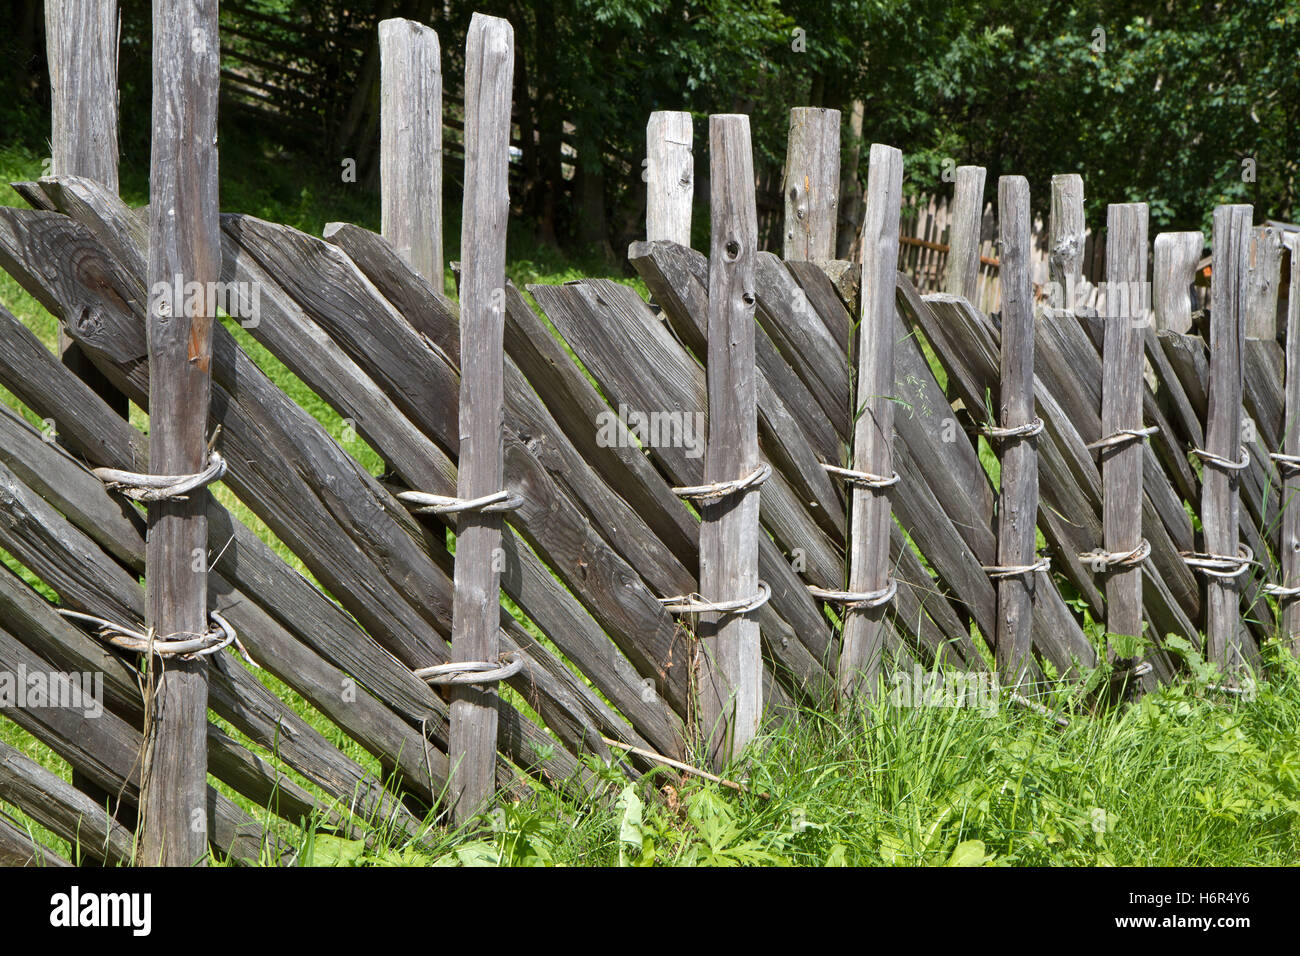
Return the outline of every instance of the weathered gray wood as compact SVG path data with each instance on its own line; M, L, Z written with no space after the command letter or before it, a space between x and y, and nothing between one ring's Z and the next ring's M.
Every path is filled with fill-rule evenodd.
M1242 452L1242 401L1246 320L1248 302L1252 206L1241 204L1216 207L1214 218L1210 337L1210 362L1205 449L1229 461L1237 462ZM1205 551L1234 558L1238 552L1239 480L1237 472L1203 462L1203 487L1201 509ZM1239 579L1208 578L1207 583L1207 657L1227 671L1233 671L1243 662L1239 616Z
M1084 192L1082 176L1075 174L1059 174L1052 177L1049 234L1049 278L1059 291L1059 300L1049 304L1071 313L1079 305L1084 294L1083 283L1083 262L1085 253L1086 225L1084 214Z
M132 861L134 846L133 833L108 815L106 808L23 754L0 741L0 798L17 807L72 845L75 856L86 854L113 864L126 864Z
M839 207L840 115L839 110L814 107L799 107L790 110L787 150L783 179L785 209L783 257L788 260L822 261L834 258Z
M6 713L20 727L45 744L98 787L112 794L121 794L125 803L138 805L140 757L144 743L140 733L116 715L106 712L94 720L87 720L80 711L64 708L19 708ZM269 859L279 863L292 863L293 851L222 794L208 786L202 807L212 848L238 861L253 863ZM25 647L0 625L0 669L16 673L21 667L30 673L55 669L48 660ZM207 846L201 853L206 858Z
M1115 435L1123 429L1142 429L1143 329L1147 323L1147 205L1140 203L1109 205L1107 224L1107 304L1105 316L1102 399L1102 435ZM1143 449L1141 440L1102 448L1099 455L1103 474L1103 518L1105 551L1122 554L1138 548L1142 539ZM1142 566L1108 569L1106 580L1107 630L1110 634L1137 636L1142 634Z
M694 171L692 118L690 112L670 111L657 111L652 113L647 124L647 150L645 179L647 184L646 236L649 241L666 240L689 246L691 241L691 223L694 188Z
M96 180L115 193L118 189L118 42L119 20L117 0L47 0L45 7L46 50L50 76L51 116L51 175L85 176Z
M381 229L395 250L438 290L443 290L442 183L442 83L438 34L433 29L411 20L394 18L379 23L379 41L381 62L380 121Z
M1030 196L1028 182L1023 177L1005 176L999 178L1000 280L1002 304L1001 393L998 426L1008 429L1030 424L1035 419L1034 363L1034 307L1031 272ZM1031 438L1014 438L1001 442L1001 493L998 516L998 564L1005 567L1026 567L1035 564L1035 538L1038 491L1037 442ZM998 625L995 639L997 662L1005 683L1015 686L1021 682L1030 652L1033 602L1038 585L1038 572L1010 574L998 580Z
M758 243L752 153L747 115L711 115L710 120L711 225L707 378L709 421L704 467L705 484L742 479L760 466L757 431L757 398L754 361L755 261ZM740 754L759 730L763 707L759 625L755 613L701 614L695 667L698 672L700 729L710 764L719 771ZM700 502L700 592L707 602L747 601L758 593L759 486L720 499Z
M887 477L894 473L893 422L895 277L898 258L902 176L902 151L880 144L871 147L862 248L861 302L851 467L857 471ZM883 591L889 583L889 544L891 508L887 489L854 486L851 495L846 588L855 593ZM837 681L841 695L862 692L871 697L877 693L888 604L871 607L846 607Z
M212 316L208 311L206 290L220 275L220 248L217 155L217 106L220 68L217 0L199 0L179 6L154 0L153 91L148 279L151 303L148 326L151 394L150 473L160 475L199 473L206 465ZM206 784L206 668L202 659L170 662L157 682L148 768L143 784L140 860L149 865L191 865L202 857L206 844L203 809ZM162 501L149 506L146 623L162 638L205 634L208 629L205 560L207 541L206 514L192 501ZM204 289L203 305L191 309L190 283Z
M280 392L219 327L214 365L221 383L214 415L223 425L223 447L232 467L225 480L291 548L382 644L411 668L446 662L446 652L418 637L427 634L430 624L444 634L450 625L450 583L422 551L423 534L405 510L327 436L319 423ZM101 366L140 403L147 404L147 369L141 361L146 350L131 288L81 276L47 275L34 264L71 255L89 277L116 276L119 269L78 223L52 214L0 209L0 246L5 266L56 315L96 316L96 321L75 329ZM501 728L501 746L524 766L532 766L541 747L540 765L554 780L569 781L576 765L566 751L553 751L541 730L510 707ZM438 608L411 605L405 595L413 592L438 597ZM336 542L352 537L357 547L337 548ZM524 693L531 692L528 674L519 674ZM267 455L268 441L278 447L278 454ZM382 567L370 558L381 555Z
M960 166L956 168L956 177L952 207L952 218L949 230L949 249L943 291L964 298L973 303L978 301L978 284L986 170L979 166Z
M1249 256L1249 268L1247 289L1245 334L1248 339L1275 340L1281 332L1277 311L1280 288L1283 244L1281 234L1275 227L1266 225L1253 230Z
M560 286L532 286L528 287L611 403L641 410L661 410L692 416L704 412L708 393L703 372L633 290L605 279ZM810 688L826 682L825 663L830 648L826 624L796 575L770 537L759 536L759 575L772 589L772 598L759 612L762 638L775 661ZM703 460L678 441L652 443L648 451L676 485L697 485L703 482ZM605 330L598 336L584 335L584 330L598 324ZM775 474L763 487L769 493L779 483Z
M1291 266L1286 329L1285 426L1281 452L1293 456L1300 455L1300 235L1292 233L1287 238ZM1281 565L1280 584L1289 588L1300 584L1300 468L1282 468L1282 522L1279 552ZM1294 598L1283 598L1281 615L1282 639L1289 644L1293 655L1300 656L1300 602Z
M1189 332L1192 326L1193 298L1192 293L1195 270L1204 245L1204 235L1198 231L1162 233L1155 238L1153 272L1154 321L1156 331Z
M0 490L9 523L0 530L4 547L59 594L65 604L75 610L115 620L136 628L144 610L144 598L134 575L123 569L5 467L0 465ZM382 783L337 750L242 667L225 656L212 657L211 703L214 709L251 738L273 751L336 799L355 804L362 814L374 813L414 834L419 831L419 822L383 791ZM229 603L220 599L230 588L213 575L215 603L278 677L293 675L293 665L304 666L311 658L299 651L288 666L281 666L284 652L303 648L296 641L284 638L252 602L237 594ZM344 674L315 674L324 678L317 689L304 682L309 700L340 699ZM141 541L135 540L138 568Z
M838 462L849 436L850 416L844 408L833 424L825 417L810 417L794 409L818 407L800 376L812 374L806 362L797 375L765 335L756 340L758 362L759 438L781 479L767 483L761 511L764 524L782 542L784 518L772 513L787 506L782 497L787 480L809 506L831 513L835 544L843 546L843 507L837 494L803 472L810 468L822 473L820 461ZM707 260L700 254L669 243L633 243L628 255L681 340L698 354L703 354L708 297L705 287ZM820 317L798 288L790 288L785 263L758 254L758 310L763 329L774 334L787 352L794 350L793 341L805 335L813 347L834 352L841 367L843 405L847 405L847 345L851 321L834 291L824 288L817 298L837 300L823 303L838 310L843 320L831 332L834 342L825 339ZM897 578L909 585L900 589L896 605L898 622L915 634L919 645L942 657L966 654L970 627L960 621L943 596L934 594L928 571L923 570L895 524L890 550ZM800 547L805 580L823 587L840 588L843 578L843 557L836 552L825 569L805 533L791 529L790 547ZM760 545L760 574L771 585L774 573L789 574L789 565L770 563ZM800 608L781 604L782 587L775 585L773 601L783 613L801 621ZM578 348L588 368L607 364L579 341ZM770 647L771 619L761 617L764 645ZM540 297L547 296L548 311L554 304L555 293L535 291ZM910 488L896 488L896 500L911 494ZM646 364L661 368L664 362L655 355ZM829 283L816 264L803 263ZM637 374L630 368L621 375L625 382ZM910 466L910 460L899 459L900 473ZM616 346L609 351L617 356L627 351ZM791 595L807 599L801 588Z
M60 855L33 840L27 831L22 828L6 814L0 811L0 867L44 867L71 868L72 864Z
M119 17L117 0L47 0L45 7L46 46L50 78L51 110L51 176L86 176L101 183L114 193L118 191L118 47ZM127 400L113 389L61 328L58 347L62 360L125 416L128 412Z
M513 30L508 21L474 14L466 43L465 122L466 182L462 228L460 442L457 496L467 500L495 493L504 486L502 446L505 255L506 229L509 214L508 177L511 95L513 71ZM452 658L461 661L496 661L498 654L501 514L465 511L457 521ZM457 823L466 823L482 810L492 796L498 696L493 685L457 686L452 693L450 758L452 762L451 798Z

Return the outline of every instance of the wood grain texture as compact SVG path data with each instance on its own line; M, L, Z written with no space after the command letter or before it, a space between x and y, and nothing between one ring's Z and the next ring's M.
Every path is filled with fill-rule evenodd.
M153 0L153 134L151 151L148 279L151 301L148 325L151 411L150 473L161 475L198 473L206 463L212 323L206 290L220 275L220 241L218 217L217 110L220 59L217 0L197 0L177 6L164 0ZM158 682L148 774L144 782L141 862L186 867L200 861L206 850L204 803L206 783L206 664L202 660L170 662ZM204 634L208 629L205 559L207 540L206 516L195 500L158 502L149 507L146 622L162 638ZM192 310L187 292L193 282L204 290L204 305Z
M411 266L441 293L444 281L442 219L442 83L439 39L435 30L411 20L397 18L381 21L378 28L381 64L380 127L381 234Z
M983 218L986 168L978 166L958 166L956 174L949 239L949 251L944 282L944 291L950 294L960 296L973 303L978 301L978 284L980 261L981 229Z
M1193 285L1196 266L1204 246L1204 235L1198 231L1163 233L1156 236L1154 247L1153 278L1154 324L1157 332L1168 331L1187 334L1191 329L1194 308Z
M1002 301L1001 390L998 425L1007 429L1029 424L1035 417L1034 362L1034 305L1030 264L1031 249L1029 185L1024 177L1004 176L999 179L999 228L1002 245L1000 275ZM998 564L1013 567L1034 565L1038 483L1037 441L1032 438L1009 439L1001 442L1001 493L998 516ZM1039 585L1037 572L1009 575L998 580L998 624L995 638L997 663L1004 683L1014 687L1022 681L1029 660L1034 597Z
M1102 432L1105 437L1123 430L1143 428L1143 330L1147 323L1147 231L1148 207L1143 203L1109 205L1107 224L1107 302L1103 359ZM1101 449L1099 456L1103 475L1103 509L1104 547L1108 552L1121 553L1137 548L1142 538L1143 475L1144 442L1137 441ZM1142 635L1142 566L1106 571L1107 632L1119 635Z
M903 166L901 150L875 143L871 149L862 248L861 302L851 467L858 471L889 477L895 469L893 449L894 319ZM871 592L883 590L890 580L889 543L892 510L887 489L855 486L851 492L847 589L853 592ZM837 677L840 694L877 694L889 607L888 603L871 608L846 609Z
M1246 319L1248 301L1252 206L1242 204L1217 207L1214 215L1209 374L1205 450L1236 462L1242 453L1242 405ZM1238 553L1239 473L1203 463L1201 518L1204 531L1204 550L1232 557ZM1207 658L1230 673L1242 663L1239 605L1240 579L1211 578L1207 578Z
M214 370L219 383L213 415L223 426L223 447L231 467L225 482L255 511L381 644L411 669L446 662L449 651L428 636L450 633L450 580L430 560L419 524L304 411L278 390L223 329L217 329ZM80 224L54 214L0 209L0 259L54 314L86 317L73 328L95 359L133 399L147 406L148 381L140 301L117 278L119 269ZM538 758L536 748L554 740L509 707L498 738L502 750L524 766L568 782L577 768L567 750ZM81 265L75 275L50 277L36 267L50 255L69 256ZM497 779L508 785L515 773L500 763ZM528 674L519 674L521 693L533 693ZM352 540L355 546L338 547L342 540ZM265 454L269 442L279 454ZM431 604L410 598L413 593Z
M647 126L647 150L645 178L647 189L646 235L648 241L666 240L690 247L691 240L692 205L694 196L694 169L692 116L689 112L671 111L657 111L651 113Z
M460 441L457 497L471 499L494 493L503 487L503 376L506 226L509 215L508 174L514 31L506 20L474 14L466 43L465 122L466 182L462 227ZM500 553L502 519L500 514L465 512L457 522L452 651L454 661L495 661L499 655ZM451 798L457 823L466 823L483 809L493 794L498 693L493 685L470 685L453 689L451 711Z
M1276 227L1265 225L1253 229L1249 257L1245 333L1247 338L1274 341L1283 330L1279 325L1277 311L1280 289L1283 245L1282 236Z
M839 210L840 114L839 110L814 107L799 107L790 110L787 151L783 177L785 212L782 257L788 260L822 261L834 258Z
M1052 177L1049 222L1049 280L1057 285L1058 298L1049 304L1072 313L1081 300L1083 295L1083 267L1086 239L1086 222L1084 212L1084 187L1082 177L1077 174L1059 174Z
M1300 235L1292 233L1287 240L1291 266L1286 330L1285 423L1282 452L1288 455L1300 455ZM1300 585L1300 469L1283 469L1281 538L1279 550L1282 574L1279 583L1288 586ZM1293 655L1300 656L1300 600L1292 598L1283 600L1281 619L1282 637L1289 645Z
M710 116L711 241L710 245L707 384L709 421L704 466L705 483L735 481L760 466L757 431L757 402L754 359L755 264L758 242L752 154L747 115ZM740 754L759 729L762 712L762 668L758 619L755 613L719 614L700 614L697 656L700 731L712 766L720 770ZM759 487L700 505L700 593L709 601L747 600L758 593Z
M50 79L51 111L51 151L49 176L83 176L97 181L115 193L118 189L118 50L119 16L117 0L49 0L45 4L46 45ZM124 396L116 392L61 328L59 334L59 350L62 360L109 401L124 418L130 409Z

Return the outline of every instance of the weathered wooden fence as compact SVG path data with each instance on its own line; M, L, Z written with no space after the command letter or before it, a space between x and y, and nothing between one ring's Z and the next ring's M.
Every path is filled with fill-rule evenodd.
M162 262L169 229L196 230L213 203L170 198L171 173L204 159L201 144L157 137L152 215L128 208L71 147L51 179L14 184L31 209L0 208L0 265L51 313L102 379L91 384L0 308L0 382L51 433L0 407L0 548L58 597L56 603L0 567L0 672L102 674L102 715L91 721L71 708L6 707L3 713L73 766L71 785L7 748L0 750L0 799L101 859L194 863L207 845L238 860L291 860L275 834L208 785L205 773L291 822L315 813L346 830L345 807L420 841L424 813L436 807L469 824L486 805L542 784L590 795L598 786L583 757L615 762L634 775L667 759L726 768L767 721L846 695L875 693L896 666L997 670L1019 702L1110 657L1119 693L1178 676L1188 646L1222 666L1224 687L1246 679L1270 636L1300 651L1297 482L1300 271L1292 267L1285 352L1253 310L1274 307L1250 290L1280 282L1278 257L1251 259L1250 208L1226 206L1217 213L1208 343L1192 334L1191 262L1159 235L1150 283L1145 205L1110 207L1103 307L1081 306L1083 194L1078 176L1052 180L1050 278L1061 294L1033 294L1028 182L1007 176L998 185L1002 309L990 315L967 298L979 279L984 170L959 170L955 246L940 292L924 294L899 269L902 153L873 146L859 266L832 259L839 173L823 111L795 111L787 169L786 258L759 251L748 121L736 115L710 118L710 255L688 248L694 164L689 116L657 113L648 126L648 236L627 253L651 298L608 278L518 289L504 279L509 24L477 17L467 46L465 215L458 303L441 289L438 191L436 134L427 128L384 137L384 236L337 222L320 238L242 214L221 215L208 261ZM384 102L413 116L437 117L436 40L414 24L385 22ZM374 476L239 345L245 332L342 417L387 465ZM364 769L258 679L254 661L379 762L384 779ZM218 477L312 575L301 575L205 487ZM0 857L58 859L0 819ZM187 41L177 75L205 89L214 69ZM122 395L153 414L148 436L119 414ZM161 592L199 618L170 624L155 602ZM203 387L172 392L177 356ZM168 514L183 517L184 540L157 533ZM238 741L202 718L208 709L242 736ZM181 427L186 458L163 453Z

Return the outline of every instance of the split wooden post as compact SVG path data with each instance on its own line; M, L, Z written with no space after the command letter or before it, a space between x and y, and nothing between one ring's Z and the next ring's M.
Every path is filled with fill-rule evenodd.
M118 44L119 16L117 0L45 0L47 57L51 89L51 176L77 176L95 180L116 193L119 187L118 95ZM125 418L129 412L129 402L84 355L79 347L61 327L59 334L59 353L64 364L71 369Z
M1149 314L1146 291L1148 207L1143 203L1109 205L1107 223L1107 306L1104 318L1102 402L1102 439L1143 429L1143 370L1144 330ZM1105 551L1112 555L1139 555L1142 541L1143 441L1130 435L1130 440L1099 448L1103 482L1103 530ZM1107 631L1114 635L1142 635L1142 563L1130 566L1119 564L1106 571Z
M474 13L466 41L465 104L465 182L462 235L459 449L457 497L470 500L499 492L504 486L503 444L505 273L506 232L509 213L508 168L513 69L513 27L505 20ZM452 661L496 662L499 655L501 542L502 515L487 511L464 511L458 516L454 583ZM455 822L466 823L485 808L493 795L499 698L494 684L454 686L450 719L451 797Z
M1264 225L1253 230L1250 250L1245 332L1247 339L1276 340L1278 332L1277 314L1282 258L1282 240L1279 231L1275 227Z
M793 108L790 112L787 154L783 177L785 208L783 256L786 260L826 261L834 258L839 207L840 112L834 109L814 108Z
M710 116L711 235L708 277L709 290L707 388L709 413L704 476L706 484L742 480L761 466L757 435L757 389L755 365L755 271L758 246L757 218L749 117L725 114ZM762 712L762 670L759 623L754 612L701 614L701 652L699 656L700 720L711 766L719 771L741 752L758 731ZM709 602L748 601L760 593L758 573L760 489L756 483L740 491L700 503L700 591Z
M894 332L903 163L901 150L881 144L871 145L862 245L862 262L857 381L853 435L852 470L886 479L894 474L893 455ZM857 483L852 486L849 538L849 592L886 594L890 584L889 546L893 513L886 486L877 481L872 488ZM846 607L837 683L842 695L877 693L890 603Z
M221 273L218 191L217 118L220 62L217 0L197 0L178 5L155 0L153 11L153 130L151 154L148 273L150 300L148 331L150 375L150 474L158 475L196 474L206 467L212 333L211 289ZM148 774L144 784L141 859L146 865L193 865L204 860L207 842L207 676L205 659L172 659L161 669L154 695ZM186 500L166 500L149 504L146 560L146 622L160 640L207 633L207 521L202 495L193 494Z
M1038 480L1036 443L1031 435L1007 435L1001 439L1001 491L998 510L998 543L996 660L1005 685L1018 686L1023 680L1029 663L1034 595L1037 581L1035 548ZM999 179L1000 276L1002 303L1001 364L1001 394L998 426L1002 429L1027 428L1035 419L1034 366L1034 305L1031 276L1030 192L1026 178L1018 176L1004 176Z
M1205 448L1216 460L1202 458L1203 473L1201 517L1205 552L1231 560L1239 554L1239 470L1231 466L1243 455L1242 416L1246 313L1253 206L1239 204L1219 206L1215 211L1212 244L1212 270L1210 332L1210 360ZM1230 672L1242 662L1239 628L1239 577L1230 578L1207 575L1207 658Z
M408 19L392 18L378 24L381 59L381 233L409 265L441 293L444 287L442 218L442 84L439 40L435 30Z
M1081 301L1083 290L1083 266L1086 238L1086 222L1084 212L1084 183L1079 174L1057 174L1051 178L1051 197L1049 221L1049 281L1055 284L1057 294L1050 302L1052 307L1072 314Z
M647 153L645 177L647 185L647 241L667 240L689 247L691 242L692 205L694 192L694 162L692 146L693 131L691 113L677 111L658 111L652 113L647 125Z
M1285 424L1282 452L1288 456L1300 456L1300 234L1291 233L1287 239L1291 265L1286 334ZM1282 578L1279 583L1285 588L1300 586L1300 468L1293 465L1279 467L1282 478L1282 518L1280 550ZM1293 655L1300 657L1300 597L1283 594L1280 599L1283 638L1289 645Z
M1155 238L1153 274L1154 322L1156 332L1168 331L1186 335L1191 330L1194 307L1193 288L1196 267L1204 244L1204 235L1198 231L1162 233Z
M963 297L978 308L978 284L986 170L979 166L958 166L956 175L949 240L949 250L944 287L946 293Z

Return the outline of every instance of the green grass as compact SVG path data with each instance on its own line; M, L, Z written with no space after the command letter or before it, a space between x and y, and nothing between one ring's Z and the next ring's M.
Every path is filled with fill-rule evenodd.
M1297 863L1300 823L1300 667L1273 648L1267 679L1249 701L1216 691L1217 677L1201 668L1186 683L1160 689L1135 705L1093 712L1063 689L1044 701L1071 721L1065 729L1001 696L997 708L904 707L889 698L849 715L810 709L760 738L728 776L745 781L746 793L664 769L631 783L611 768L590 764L602 784L598 795L581 802L535 787L524 801L500 807L474 834L452 831L431 820L419 845L397 840L383 826L352 819L366 839L346 840L320 818L298 827L279 820L214 780L214 784L314 865L759 865L918 864L1057 865L1233 865ZM376 229L378 210L374 197L322 174L311 179L263 148L245 168L223 165L222 205L318 233L327 221L345 219ZM647 291L597 259L574 259L533 243L519 230L511 233L508 274L518 286L604 274ZM226 325L258 364L375 475L383 465L375 451L346 430L340 416L232 322ZM351 757L377 775L379 764L284 683L257 671L268 687ZM0 272L0 300L53 349L57 323L8 276ZM0 719L0 738L66 778L68 765L9 720ZM13 145L0 149L0 173L7 181L39 177L42 159L35 150ZM219 499L305 575L306 569L232 493L219 486ZM312 793L320 791L220 720L219 726ZM67 856L79 852L2 802L42 842ZM136 206L148 200L138 170L122 184L125 198ZM979 454L996 484L997 458L982 440ZM448 262L458 257L456 224L448 223ZM147 431L147 415L133 408L133 423Z

